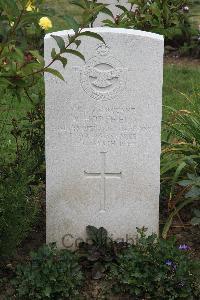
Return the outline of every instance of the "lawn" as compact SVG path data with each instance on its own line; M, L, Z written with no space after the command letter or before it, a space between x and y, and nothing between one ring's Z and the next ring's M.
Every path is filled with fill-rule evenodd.
M14 138L10 133L10 131L12 127L12 119L22 119L26 116L27 112L31 110L32 106L32 105L29 99L28 99L24 96L19 99L9 91L5 92L3 92L3 97L0 98L0 135L1 139L0 156L4 157L8 156L12 156L13 148L15 144L14 139ZM42 86L41 86L37 88L42 88Z
M193 23L194 21L194 24L198 27L200 24L200 0L192 0L191 3L191 16L192 14L191 19Z
M196 68L187 66L179 66L172 64L166 64L164 68L164 74L163 97L163 106L171 106L177 109L190 109L190 104L188 100L188 96L191 97L196 95L200 93L200 67ZM163 113L163 117L166 118L166 112L164 108Z
M80 15L80 10L79 8L74 6L74 5L69 4L69 0L59 0L55 1L51 0L46 0L46 4L45 6L54 10L55 12L51 18L51 19L53 23L53 27L52 31L55 31L67 29L65 22L58 16L62 16L67 14L68 15L72 15L78 17L76 16Z

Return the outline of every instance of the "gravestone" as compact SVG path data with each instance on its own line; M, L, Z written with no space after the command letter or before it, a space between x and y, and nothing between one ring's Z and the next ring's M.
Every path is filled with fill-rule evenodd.
M66 80L62 81L50 74L45 74L46 98L46 154L47 176L47 242L56 242L59 247L75 247L77 240L85 237L85 229L88 224L97 227L104 226L114 239L131 239L136 234L136 227L148 227L149 233L158 231L159 201L160 173L160 144L163 56L163 37L156 34L133 30L106 28L89 29L98 33L104 38L105 44L93 38L83 36L80 51L85 57L85 62L74 56L65 56L70 60L65 70L59 62L53 63L53 68L58 69ZM50 54L52 48L57 46L54 40L49 33L45 38L45 55L46 65L51 59ZM67 36L73 31L61 31L53 34L63 37L67 42Z
M131 3L128 3L128 0L119 0L121 1L115 0L98 0L97 2L104 4L107 4L107 8L112 12L114 18L115 18L123 13L123 10L116 6L119 5L123 6L129 10L131 9ZM107 14L103 13L99 13L95 21L94 22L93 26L96 27L100 26L104 26L103 22L102 21L107 19L112 20L113 20L112 17ZM136 7L135 4L134 7Z

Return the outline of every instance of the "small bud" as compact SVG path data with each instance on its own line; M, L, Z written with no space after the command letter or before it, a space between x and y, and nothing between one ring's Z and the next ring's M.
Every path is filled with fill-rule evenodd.
M25 61L28 62L32 61L33 57L30 53L26 53L28 54L25 54Z
M185 6L182 8L183 12L188 13L189 11L189 7L187 6Z
M139 16L140 14L140 13L139 9L136 8L134 13L135 13L136 16Z
M119 24L120 15L117 14L115 18L114 19L116 24Z
M7 65L8 64L8 60L6 59L7 58L3 59L3 65Z

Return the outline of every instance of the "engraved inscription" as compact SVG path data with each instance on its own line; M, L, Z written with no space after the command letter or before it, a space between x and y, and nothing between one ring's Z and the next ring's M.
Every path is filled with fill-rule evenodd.
M130 107L124 106L119 107L117 106L113 107L101 106L100 107L87 110L84 105L75 105L71 107L70 121L71 127L69 128L69 132L73 141L85 145L112 146L129 146L135 144L136 133L135 122L135 108L131 106Z
M108 100L115 99L124 88L126 80L126 73L127 69L122 67L122 64L115 58L109 54L109 50L110 50L108 46L103 44L99 44L97 48L97 55L89 60L84 67L80 70L81 74L81 85L84 91L91 97L97 100Z
M100 200L100 208L99 212L105 212L106 210L106 200L107 196L106 185L106 179L110 178L117 179L121 179L122 175L122 172L106 172L106 152L100 152L101 156L101 168L100 172L90 172L84 171L84 175L88 178L94 179L96 178L101 180L102 192L102 196Z

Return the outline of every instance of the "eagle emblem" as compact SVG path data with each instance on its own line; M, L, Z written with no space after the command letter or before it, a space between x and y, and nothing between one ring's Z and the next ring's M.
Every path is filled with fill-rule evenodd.
M90 78L93 86L96 87L100 88L104 88L112 86L116 80L120 77L120 69L102 70L97 69L99 68L94 68L89 75Z
M97 100L108 100L115 99L120 93L124 89L126 78L126 69L122 65L120 61L114 57L109 53L110 48L107 46L101 46L103 45L97 47L97 56L93 57L87 61L84 67L82 68L80 73L81 77L81 85L84 91L91 97Z

